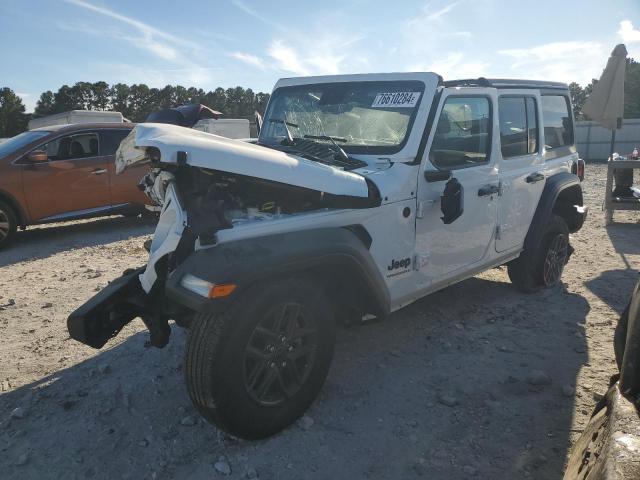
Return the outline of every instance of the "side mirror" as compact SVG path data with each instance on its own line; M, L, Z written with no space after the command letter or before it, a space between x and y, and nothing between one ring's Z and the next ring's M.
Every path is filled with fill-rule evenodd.
M33 163L40 163L47 162L48 160L48 155L46 151L40 150L34 150L27 155L27 160Z
M463 214L463 188L459 181L454 177L447 182L442 196L441 197L441 210L443 214L441 218L444 224L451 224Z
M425 170L424 173L424 177L427 182L435 182L446 181L451 179L452 175L451 171L445 170Z

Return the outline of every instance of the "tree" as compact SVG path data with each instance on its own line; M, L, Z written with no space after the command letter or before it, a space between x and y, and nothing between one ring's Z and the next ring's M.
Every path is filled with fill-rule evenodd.
M25 107L21 98L17 95L9 87L4 87L0 89L0 137L12 137L25 130L28 122L28 118L25 114Z
M631 58L627 59L625 82L625 103L624 118L640 118L640 63Z
M578 120L583 118L582 109L584 105L586 98L585 90L576 82L571 82L569 85L569 90L571 98L573 109L574 117Z
M202 89L193 87L186 88L180 85L167 85L161 89L151 88L144 84L128 85L120 82L111 86L104 81L86 82L80 81L71 86L63 84L55 93L49 90L41 94L35 108L34 116L42 116L74 110L95 110L104 111L111 110L120 112L128 119L134 122L143 122L152 111L192 103L200 103L220 112L227 118L245 118L253 121L255 110L264 113L270 94L237 87L225 89L219 87L212 91L206 92Z
M35 108L34 113L35 116L43 116L51 114L54 110L54 105L55 101L53 92L49 90L41 94Z

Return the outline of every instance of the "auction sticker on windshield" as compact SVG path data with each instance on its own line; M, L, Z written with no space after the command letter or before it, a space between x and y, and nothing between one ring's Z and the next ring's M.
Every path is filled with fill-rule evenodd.
M391 92L387 93L377 93L371 108L408 108L415 107L420 97L421 92Z

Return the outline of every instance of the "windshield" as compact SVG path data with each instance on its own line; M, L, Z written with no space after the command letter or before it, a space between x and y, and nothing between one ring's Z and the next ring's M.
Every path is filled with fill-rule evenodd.
M383 81L379 82L346 82L326 84L313 84L279 88L274 91L268 106L263 127L260 133L259 142L268 145L283 145L290 137L310 139L317 142L337 143L347 153L388 154L399 152L404 145L413 122L424 90L424 84L419 81Z
M3 157L27 145L32 142L49 134L49 131L27 131L15 136L0 144L0 157Z

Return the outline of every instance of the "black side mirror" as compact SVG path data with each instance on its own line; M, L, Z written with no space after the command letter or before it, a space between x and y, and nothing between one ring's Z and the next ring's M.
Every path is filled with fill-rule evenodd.
M449 180L452 176L451 171L445 170L425 170L424 173L424 177L427 182L434 182L445 181Z
M454 177L447 182L442 196L441 197L441 210L443 214L441 218L444 224L451 224L463 214L463 188L459 181Z

